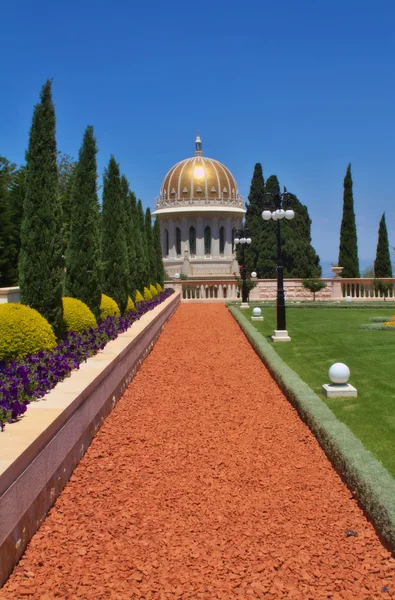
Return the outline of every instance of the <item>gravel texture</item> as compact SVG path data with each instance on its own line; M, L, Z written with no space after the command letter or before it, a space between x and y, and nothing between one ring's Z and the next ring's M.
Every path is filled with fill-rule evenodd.
M177 310L128 389L99 432L0 594L0 600L33 598L39 600L68 599L72 600L191 599L289 599L294 600L395 598L395 560L381 544L373 528L325 456L309 429L303 424L245 338L224 305L184 304Z

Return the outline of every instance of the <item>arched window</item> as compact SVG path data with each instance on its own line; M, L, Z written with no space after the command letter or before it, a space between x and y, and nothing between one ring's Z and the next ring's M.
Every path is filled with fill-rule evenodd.
M221 256L225 255L224 254L225 248L225 230L224 226L221 226L219 230L219 251Z
M196 253L196 231L195 227L191 226L189 229L189 243L190 255L195 257Z
M181 231L179 227L176 227L176 254L178 257L181 256Z
M169 233L167 228L165 229L164 230L164 256L167 257L169 256Z
M206 226L204 230L204 239L205 251L205 255L211 255L211 228L208 226Z
M236 234L237 231L236 228L233 228L232 231L232 254L235 250L235 247L234 240L237 235Z

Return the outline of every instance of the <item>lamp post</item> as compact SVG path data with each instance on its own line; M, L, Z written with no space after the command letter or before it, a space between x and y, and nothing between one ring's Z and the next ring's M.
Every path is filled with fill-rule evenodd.
M241 237L234 237L234 244L236 245L240 244L242 251L242 266L241 270L242 280L242 299L241 308L249 308L248 301L248 292L246 280L245 252L245 246L251 244L251 238L245 237L243 231L239 233L242 233Z
M262 218L266 221L271 219L277 222L277 292L276 311L277 315L276 324L276 329L272 338L273 342L282 341L289 341L291 340L286 329L286 320L285 301L283 275L283 266L281 240L281 229L280 224L282 219L292 220L296 214L291 209L283 210L283 200L290 195L286 192L282 193L278 192L277 194L266 193L265 196L274 198L275 202L275 211L265 210L262 213Z

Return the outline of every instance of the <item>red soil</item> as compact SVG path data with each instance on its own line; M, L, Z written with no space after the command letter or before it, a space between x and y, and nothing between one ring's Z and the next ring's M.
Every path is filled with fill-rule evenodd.
M103 426L1 593L0 599L34 598L38 600L69 599L94 600L255 598L304 600L395 598L395 563L313 437L276 385L224 306L191 304L180 306L122 399ZM347 528L359 533L357 537L346 537Z

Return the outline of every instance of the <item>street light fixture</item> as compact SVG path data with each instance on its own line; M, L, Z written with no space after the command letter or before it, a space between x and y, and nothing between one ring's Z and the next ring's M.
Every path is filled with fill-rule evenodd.
M234 244L237 246L239 243L241 245L242 255L242 266L241 270L242 280L242 299L241 308L249 308L248 301L248 292L246 280L245 252L245 246L251 244L252 241L251 238L244 236L244 232L240 232L243 236L234 238Z
M283 201L290 195L286 192L282 193L279 192L275 194L267 193L263 194L274 199L276 208L274 211L266 210L262 211L262 218L266 221L272 220L277 221L277 295L276 310L277 314L276 325L276 329L272 338L273 342L282 341L289 341L291 340L286 329L286 322L285 301L283 275L283 266L281 240L281 230L280 223L282 219L291 220L295 217L295 212L291 209L284 210L283 205Z

